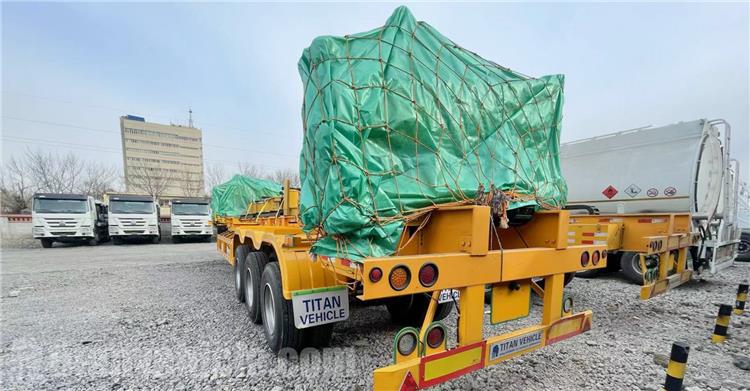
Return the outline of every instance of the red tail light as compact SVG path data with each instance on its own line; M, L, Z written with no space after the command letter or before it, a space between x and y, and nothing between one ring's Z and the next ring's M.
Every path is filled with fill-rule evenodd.
M594 266L598 265L598 264L600 260L600 252L598 251L594 251L591 261Z
M432 348L438 348L442 343L445 337L445 333L444 329L440 326L435 326L429 331L426 337L426 344Z
M419 271L419 280L422 285L426 287L429 287L435 284L438 276L438 270L436 265L429 263L422 266Z
M375 283L381 280L383 273L381 269L377 267L371 269L369 274L369 278L371 282Z
M580 260L582 268L588 266L590 258L588 251L584 251L581 255Z

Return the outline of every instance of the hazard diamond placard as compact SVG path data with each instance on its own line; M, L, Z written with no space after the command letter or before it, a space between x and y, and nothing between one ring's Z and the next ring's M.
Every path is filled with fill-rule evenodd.
M609 199L610 199L615 196L618 192L618 190L614 187L611 185L610 185L602 191L602 194Z

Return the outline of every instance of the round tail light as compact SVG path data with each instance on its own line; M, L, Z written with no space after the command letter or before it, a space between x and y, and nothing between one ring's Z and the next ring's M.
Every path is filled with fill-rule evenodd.
M419 271L419 280L421 284L425 287L429 287L435 284L438 276L438 270L435 264L428 263L422 266Z
M590 256L588 252L589 251L584 251L581 255L580 259L581 265L582 267L586 267L589 264Z
M443 342L445 338L445 332L442 326L436 326L431 328L427 334L426 338L426 342L428 346L432 348L436 348L440 346Z
M606 250L602 250L601 254L601 258L606 259L606 258L608 254Z
M381 280L383 273L381 269L377 267L371 269L369 274L369 278L371 282L375 283Z
M400 355L406 356L410 355L416 349L417 345L417 337L415 333L411 332L406 332L399 336L397 342L397 348Z
M389 281L392 288L397 291L400 291L406 288L409 284L411 276L409 270L404 266L395 266L391 271L389 275Z
M592 257L591 261L594 266L598 265L598 264L600 260L600 253L597 249L597 251L594 251Z

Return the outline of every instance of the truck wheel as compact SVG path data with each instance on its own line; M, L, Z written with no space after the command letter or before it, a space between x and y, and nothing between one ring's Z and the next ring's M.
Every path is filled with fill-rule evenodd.
M161 237L162 236L158 235L153 238L152 238L151 242L154 244L156 244L160 243Z
M291 348L298 351L303 347L305 340L305 334L309 335L310 331L301 330L296 328L294 324L292 302L283 298L282 291L281 275L278 262L269 262L265 267L262 275L261 284L261 293L262 317L266 339L271 350L276 353L283 348Z
M746 262L750 261L750 232L742 232L741 235L737 250L737 255L736 260Z
M178 236L173 236L171 237L173 244L177 244L182 242L181 238Z
M258 324L262 322L260 299L261 294L260 287L260 283L262 276L261 269L262 271L268 262L268 258L265 253L257 251L248 253L245 259L243 271L244 275L241 279L243 290L242 294L248 314L253 323Z
M98 232L95 232L94 236L92 239L88 240L87 244L90 246L94 246L98 245L100 241L99 234Z
M118 237L111 237L111 239L114 245L122 245L123 241L122 238Z
M417 294L395 297L390 299L386 302L386 306L391 317L392 322L400 325L418 327L422 325L431 297L426 294L421 293ZM453 303L450 302L446 303L438 304L433 320L438 321L443 319L449 315L453 307Z
M43 248L51 248L53 244L53 241L49 239L41 239L41 244Z
M640 265L640 257L638 253L634 252L626 252L622 254L620 263L622 275L628 280L638 285L643 285L643 276Z
M304 329L304 347L315 347L317 348L330 346L333 330L334 323L331 323Z
M564 287L570 284L576 276L578 274L575 272L568 272L570 273L565 273L564 278ZM540 288L544 289L545 283L545 279L541 278L537 281L535 278L534 280Z
M244 285L244 275L243 271L245 267L244 264L249 252L249 247L246 245L239 245L235 250L235 261L233 269L234 274L234 278L235 292L238 302L243 303L245 300L243 289Z

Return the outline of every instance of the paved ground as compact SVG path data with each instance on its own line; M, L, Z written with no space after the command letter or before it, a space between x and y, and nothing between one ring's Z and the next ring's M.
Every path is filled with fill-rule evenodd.
M243 307L234 301L231 270L209 243L175 244L136 245L3 250L0 265L0 329L0 390L60 389L368 389L372 370L390 362L392 338L398 329L389 323L385 308L354 306L350 321L336 325L332 349L307 354L304 363L277 358L266 349L261 326L249 324ZM733 366L734 357L750 354L750 315L732 318L731 339L720 348L708 343L716 311L713 302L732 303L738 282L750 274L750 267L744 265L731 268L720 278L692 283L646 303L636 299L638 289L613 275L594 280L575 279L568 289L579 309L594 309L594 327L589 333L445 384L437 389L569 390L573 389L654 390L663 382L665 369L656 363L675 340L687 340L691 346L686 385L702 390L750 389L750 373ZM487 326L486 335L535 321L536 315L510 325ZM456 323L455 313L447 321L452 327Z

